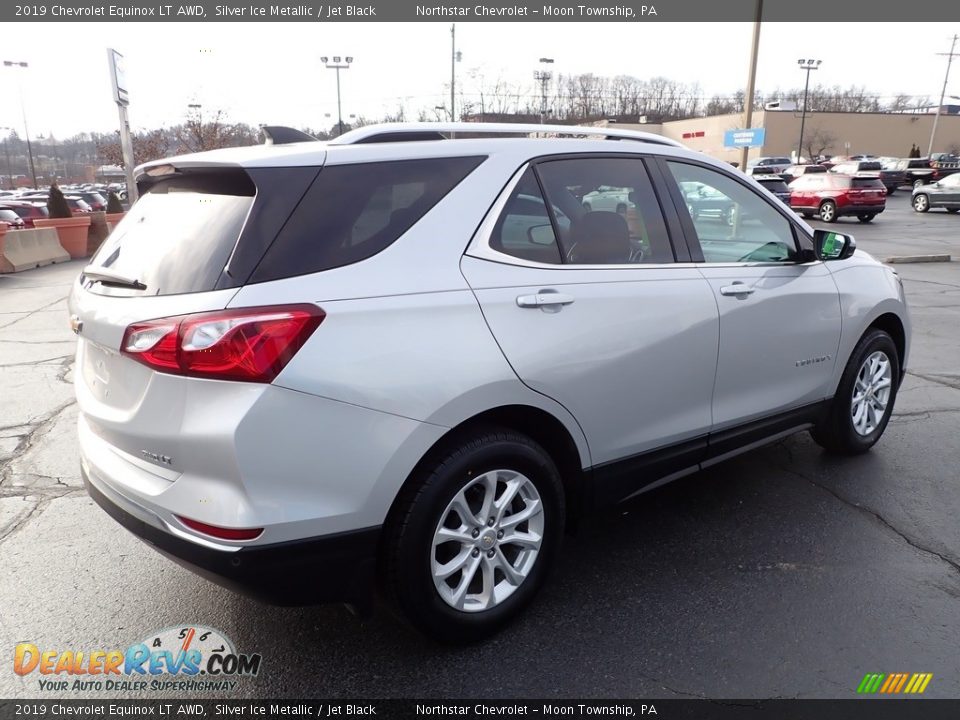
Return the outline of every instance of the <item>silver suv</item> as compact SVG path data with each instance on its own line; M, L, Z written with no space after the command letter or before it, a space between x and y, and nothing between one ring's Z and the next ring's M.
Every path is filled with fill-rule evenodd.
M604 128L433 124L364 127L330 142L296 142L210 152L146 164L137 173L142 195L74 284L69 303L78 342L76 379L82 470L90 495L115 519L162 552L212 580L274 602L345 601L366 610L377 587L419 630L446 641L473 640L495 631L530 602L557 561L566 523L597 506L616 502L791 433L808 429L828 451L866 452L884 433L905 368L911 331L902 286L895 272L857 251L851 236L811 229L751 178L663 137ZM590 204L615 187L617 202Z

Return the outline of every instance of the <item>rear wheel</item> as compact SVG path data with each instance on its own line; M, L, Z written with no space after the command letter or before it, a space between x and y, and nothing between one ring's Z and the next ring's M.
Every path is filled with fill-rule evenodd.
M916 212L923 213L927 212L929 209L929 199L927 195L922 193L914 196L913 201L913 207Z
M875 218L875 214L871 213L867 214L862 214L857 216L859 222L864 223L869 223Z
M441 642L471 642L491 635L511 620L531 601L543 583L557 555L564 524L564 496L558 469L544 450L530 438L508 429L491 429L470 435L440 454L403 493L386 527L385 562L387 590L398 609L417 629Z
M831 200L827 200L820 205L818 213L820 220L827 223L832 223L836 221L837 217L837 208L835 203Z
M898 353L892 338L882 330L871 328L858 343L850 357L826 417L810 432L815 441L829 451L851 455L866 452L880 439L886 427L893 409L898 385L899 367Z

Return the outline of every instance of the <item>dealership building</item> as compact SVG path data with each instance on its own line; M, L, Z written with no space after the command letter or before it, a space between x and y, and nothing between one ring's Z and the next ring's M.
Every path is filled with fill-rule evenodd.
M934 112L910 113L852 112L811 112L807 112L804 127L803 156L809 153L831 155L870 154L881 156L908 157L912 145L917 145L922 155L926 153L935 116ZM601 121L598 125L615 125L619 128L654 132L679 141L688 147L729 162L738 162L741 154L740 148L725 147L725 135L730 131L744 128L743 113L736 113L660 123ZM763 146L750 148L749 157L772 156L791 156L796 153L801 129L801 112L790 110L760 110L753 113L752 128L763 128ZM938 123L933 152L960 152L960 106L943 106Z

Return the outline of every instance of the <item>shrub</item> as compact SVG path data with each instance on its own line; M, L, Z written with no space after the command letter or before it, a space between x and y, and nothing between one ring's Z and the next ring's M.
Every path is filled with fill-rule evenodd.
M68 204L60 188L56 185L51 185L47 206L50 218L71 218L72 214Z
M125 213L122 203L115 191L110 191L108 195L106 211L109 214Z

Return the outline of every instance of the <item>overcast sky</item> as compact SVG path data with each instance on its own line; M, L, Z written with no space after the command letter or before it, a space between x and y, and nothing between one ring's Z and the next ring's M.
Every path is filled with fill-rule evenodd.
M403 103L412 111L449 102L450 23L116 23L17 23L5 27L0 59L29 62L27 71L0 67L0 126L12 126L22 134L23 122L17 97L17 76L22 77L31 136L52 135L61 138L85 131L109 132L117 128L117 113L111 97L105 47L113 47L126 56L131 97L130 116L134 130L181 123L189 103L202 103L204 113L223 108L231 121L321 127L336 120L335 74L321 65L320 55L352 55L353 66L341 75L344 118L352 114L377 117ZM464 56L456 71L466 93L478 93L481 75L489 86L497 77L532 88L532 74L541 56L554 57L556 74L632 75L644 79L660 75L685 83L699 83L703 95L730 94L745 86L752 24L653 23L457 23L457 44ZM762 30L757 87L764 91L803 85L803 74L795 65L801 55L824 60L810 81L827 85L862 85L884 97L902 93L939 97L946 59L935 54L949 50L950 35L960 29L946 24L901 23L809 24L765 23ZM960 95L960 67L955 67L947 94Z

